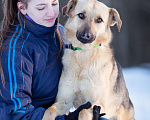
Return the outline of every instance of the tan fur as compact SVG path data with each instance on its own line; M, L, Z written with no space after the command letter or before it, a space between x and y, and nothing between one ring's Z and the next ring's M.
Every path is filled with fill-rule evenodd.
M87 118L90 120L92 120L92 116L93 118L92 114L89 114L89 112L92 112L86 109L83 109L79 114L79 118L77 119L81 120L85 120Z
M134 112L132 104L129 98L129 96L124 80L121 69L119 63L115 59L113 54L113 50L111 49L110 44L112 37L110 27L117 23L118 31L120 30L122 23L118 12L113 8L109 8L102 3L95 0L70 0L63 10L63 14L70 16L65 26L66 30L66 39L71 42L74 47L79 47L83 49L74 51L70 49L65 49L63 59L63 66L64 66L62 74L60 80L56 102L53 106L46 110L43 120L48 120L46 116L49 116L49 120L54 120L56 116L62 115L69 111L72 106L78 107L88 101L92 102L92 106L90 109L81 111L79 115L79 120L92 120L92 109L95 104L101 106L101 113L107 113L105 117L111 120L134 120ZM90 43L84 44L78 40L76 36L77 32L82 32L87 27L91 34L95 36L95 40ZM78 14L83 12L87 17L83 20L79 19ZM94 22L99 18L103 18L103 22L99 23ZM102 43L102 46L94 48L92 47L99 44Z
M52 118L50 117L55 118L57 116L56 107L57 106L52 106L50 109L49 107L45 113L46 115L47 113L47 117L45 114L43 118L45 120L50 120ZM49 117L49 115L50 115L50 116Z

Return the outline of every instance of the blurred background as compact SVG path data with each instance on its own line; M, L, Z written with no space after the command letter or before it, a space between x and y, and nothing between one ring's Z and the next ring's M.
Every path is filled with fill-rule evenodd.
M114 48L114 54L116 58L119 62L123 68L123 72L128 90L135 109L135 119L138 120L150 120L150 89L149 84L150 86L150 0L98 0L104 3L109 7L117 9L119 13L123 23L122 26L120 33L118 31L116 26L112 27L113 38L112 45ZM59 20L62 25L64 25L67 19L67 17L63 17L61 13L61 10L63 6L67 4L68 0L59 0L60 2L60 18ZM3 16L2 0L0 2L0 21L2 20Z

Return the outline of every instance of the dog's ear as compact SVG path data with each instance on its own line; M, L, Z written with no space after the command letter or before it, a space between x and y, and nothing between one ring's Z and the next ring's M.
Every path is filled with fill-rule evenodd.
M67 5L62 8L62 13L64 17L66 15L69 16L71 11L74 10L75 6L77 2L77 0L70 0Z
M117 22L117 26L119 33L122 25L122 22L120 18L120 16L116 9L112 8L111 8L109 12L109 21L108 22L110 23L107 23L111 26L114 26Z

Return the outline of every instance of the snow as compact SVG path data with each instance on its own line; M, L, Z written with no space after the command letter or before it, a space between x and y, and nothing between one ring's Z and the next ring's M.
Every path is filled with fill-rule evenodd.
M150 69L141 67L132 67L130 68L123 68L123 72L127 88L128 88L129 94L129 95L134 106L135 112L135 120L150 120Z

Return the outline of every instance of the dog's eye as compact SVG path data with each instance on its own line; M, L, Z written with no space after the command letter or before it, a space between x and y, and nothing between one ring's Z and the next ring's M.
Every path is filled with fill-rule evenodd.
M96 21L97 23L101 23L103 21L102 18L98 18Z
M80 19L85 19L85 15L83 13L79 13L78 16Z

